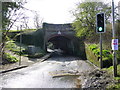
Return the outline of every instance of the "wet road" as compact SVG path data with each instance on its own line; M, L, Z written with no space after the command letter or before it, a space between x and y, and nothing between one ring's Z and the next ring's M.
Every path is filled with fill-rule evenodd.
M26 68L17 70L1 75L2 79L0 82L0 87L5 88L76 88L76 80L79 76L81 74L84 72L89 72L87 71L93 70L93 67L84 61L83 60L79 60L79 58L70 56L55 56L50 58L46 61L37 63L30 66Z

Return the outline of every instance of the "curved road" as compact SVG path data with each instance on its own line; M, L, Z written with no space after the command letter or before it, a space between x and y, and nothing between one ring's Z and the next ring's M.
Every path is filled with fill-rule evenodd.
M26 68L17 70L7 73L6 73L2 75L2 80L0 86L3 88L76 88L76 81L80 74L82 75L82 73L87 72L94 69L95 68L84 61L83 60L79 60L79 58L70 56L55 56L48 59L48 60L43 62L39 62L30 66ZM81 80L81 85L83 82L85 80Z

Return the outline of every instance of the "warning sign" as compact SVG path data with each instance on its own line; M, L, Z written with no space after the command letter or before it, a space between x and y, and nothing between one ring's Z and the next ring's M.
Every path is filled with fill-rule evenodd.
M112 39L112 50L118 50L118 39Z

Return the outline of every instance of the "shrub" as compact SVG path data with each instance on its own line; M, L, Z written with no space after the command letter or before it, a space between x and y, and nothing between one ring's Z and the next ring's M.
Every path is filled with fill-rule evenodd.
M118 63L120 63L120 43L119 46L119 50L117 51L117 55Z
M9 54L10 53L5 53L4 56L5 60L9 62L10 63L14 63L19 61L16 57Z
M100 51L100 50L96 48L96 49L93 50L93 53L99 57Z
M109 56L110 55L110 51L108 50L103 50L102 53L104 57Z
M97 45L95 44L91 44L93 45L89 45L89 48L93 51L95 49L97 49Z
M27 53L23 52L25 49L26 48L21 47L21 53L20 50L20 46L17 46L15 43L15 41L11 40L6 43L6 48L11 51L18 55L23 55Z
M112 65L112 54L110 52L112 51L108 50L102 50L102 54L103 62L103 67L108 67ZM99 60L100 54L100 47L99 49L97 44L91 44L88 46L91 51L93 52L96 57L98 57Z

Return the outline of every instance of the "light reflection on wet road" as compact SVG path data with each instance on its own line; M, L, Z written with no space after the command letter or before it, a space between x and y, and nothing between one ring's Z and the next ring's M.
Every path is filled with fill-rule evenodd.
M89 64L84 61L80 60L78 60L78 58L70 56L55 56L57 57L52 57L50 58L46 61L41 63L37 63L29 67L22 69L21 69L7 73L2 75L2 81L0 81L2 84L1 86L5 88L76 88L76 78L77 80L78 76L68 76L52 78L54 77L50 74L53 73L55 76L56 74L56 72L60 74L64 74L63 73L62 71L71 72L75 73L76 71L83 72L88 71L93 69L93 67L89 65Z

